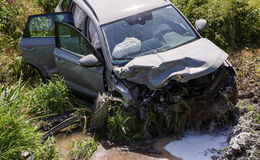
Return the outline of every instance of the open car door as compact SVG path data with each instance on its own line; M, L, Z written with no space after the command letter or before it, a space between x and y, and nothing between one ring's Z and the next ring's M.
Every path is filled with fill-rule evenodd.
M54 53L56 65L59 70L59 74L63 76L67 86L71 89L89 96L90 97L95 98L98 94L100 92L104 91L104 78L103 80L104 63L102 57L99 52L94 49L94 48L88 40L78 29L71 25L67 23L61 22L56 22L55 29L56 44L56 48Z
M54 34L55 28L55 21L61 22L65 22L73 24L73 18L72 13L68 12L64 12L62 13L55 13L35 15L29 16L26 26L24 34L20 42L20 47L24 61L28 64L33 66L38 69L41 73L43 77L49 77L50 75L58 73L58 70L55 64L54 56L55 42L55 38Z

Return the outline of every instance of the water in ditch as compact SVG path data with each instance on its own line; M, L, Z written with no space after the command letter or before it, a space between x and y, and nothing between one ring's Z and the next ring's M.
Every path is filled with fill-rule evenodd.
M219 133L211 134L207 134L200 132L187 132L182 139L178 139L174 136L169 136L164 138L160 138L156 143L152 144L155 149L160 150L161 154L155 154L139 153L128 151L121 147L117 147L107 148L101 145L102 143L98 146L98 149L94 153L91 160L122 160L120 159L129 160L167 160L165 159L174 160L211 160L213 156L221 154L221 150L228 146L227 142L229 130L225 130ZM59 151L61 160L70 160L68 154L70 150L69 144L71 144L73 140L77 139L79 140L88 137L79 131L67 134L66 134L67 135L61 134L56 136L56 147Z

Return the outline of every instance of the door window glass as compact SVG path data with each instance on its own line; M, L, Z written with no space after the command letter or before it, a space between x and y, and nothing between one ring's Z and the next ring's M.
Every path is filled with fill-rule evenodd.
M74 23L77 28L81 30L83 29L84 20L85 20L87 16L85 12L77 5L76 4L75 9L73 13L74 19Z
M73 27L65 23L57 23L56 26L56 44L58 48L68 51L76 55L81 56L85 56L89 54L91 54L95 55L95 50L88 41L83 35L83 34Z
M53 13L53 14L49 14L35 15L29 17L26 30L25 37L54 37L54 31L55 21L73 23L72 13Z
M99 38L98 33L94 24L92 20L89 19L88 22L88 26L87 24L88 29L87 29L89 33L89 38L93 47L96 49L102 48L101 47L101 43Z

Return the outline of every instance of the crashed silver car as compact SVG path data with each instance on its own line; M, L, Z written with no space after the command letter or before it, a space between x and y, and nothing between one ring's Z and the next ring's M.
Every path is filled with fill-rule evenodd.
M164 108L163 104L174 104L177 97L182 96L185 100L198 99L209 96L216 97L225 95L227 101L235 105L237 92L234 78L235 72L227 58L227 54L208 39L203 38L199 33L206 27L207 21L202 19L195 22L195 28L169 0L61 0L54 13L29 16L24 35L20 43L23 58L26 63L36 68L45 79L54 74L60 74L69 88L73 90L94 98L101 93L105 93L122 100L125 106L141 107L150 102L154 104L157 111ZM185 90L185 94L179 93Z

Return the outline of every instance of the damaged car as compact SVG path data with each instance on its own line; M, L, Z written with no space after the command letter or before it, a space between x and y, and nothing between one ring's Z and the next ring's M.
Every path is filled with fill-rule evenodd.
M235 80L235 72L231 64L227 59L228 55L208 39L202 37L200 33L207 26L207 21L203 19L196 20L195 28L169 0L111 0L107 1L101 0L61 0L54 13L29 16L24 35L20 43L23 58L26 63L36 68L46 80L54 74L62 75L66 84L71 90L76 91L94 99L102 98L99 105L94 106L96 111L93 117L106 117L108 108L103 106L107 101L117 99L126 107L132 107L138 110L141 120L147 110L147 105L152 106L153 112L164 115L169 109L176 108L182 99L186 103L181 103L184 107L177 110L181 113L188 109L191 119L201 124L210 119L222 119L219 108L224 107L225 111L231 111L237 103L237 92ZM93 123L97 128L102 126L101 120L93 118ZM199 122L198 117L205 117Z

